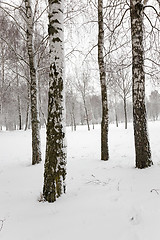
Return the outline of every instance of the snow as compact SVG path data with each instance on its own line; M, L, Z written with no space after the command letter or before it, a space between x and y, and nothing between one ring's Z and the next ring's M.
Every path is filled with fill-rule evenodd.
M160 138L160 122L149 122L149 130L152 152L152 158L155 165L150 168L142 170L134 168L134 146L133 131L132 124L129 124L128 130L124 130L124 125L121 123L117 129L115 125L110 125L109 131L110 161L100 161L100 126L96 125L95 130L87 131L87 126L79 126L76 132L72 132L69 127L67 130L68 154L67 174L67 193L58 199L54 204L38 202L43 186L44 156L45 148L45 128L41 131L43 158L43 162L35 166L31 166L31 131L26 131L0 132L0 143L1 147L0 156L0 220L4 220L0 235L0 240L9 240L13 239L20 240L60 240L64 239L69 240L104 240L148 240L152 239L156 240L160 240L160 230L159 226L160 218L160 150L159 146ZM2 222L0 221L0 229Z

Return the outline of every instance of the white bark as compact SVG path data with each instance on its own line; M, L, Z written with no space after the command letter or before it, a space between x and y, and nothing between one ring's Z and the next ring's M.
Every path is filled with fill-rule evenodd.
M66 191L65 179L66 175L66 154L65 131L65 111L64 98L65 100L64 91L64 49L63 16L63 0L49 0L49 26L48 30L49 34L50 52L50 72L49 85L48 108L47 136L45 165L44 180L43 195L45 200L49 202L54 202L59 197Z
M98 27L99 25L98 32L98 60L99 68L100 80L101 88L102 108L102 113L101 132L101 160L107 160L109 159L108 140L108 117L109 119L108 112L108 107L107 92L106 75L106 71L104 59L104 52L103 54L104 46L104 33L103 14L103 0L98 0Z
M135 142L136 164L136 168L144 168L152 165L150 147L148 135L147 126L146 110L145 103L145 82L144 63L144 59L143 36L143 7L142 0L130 0L131 14L131 24L132 46L132 79L133 85L132 89L133 93L133 112L134 132Z
M38 85L37 80L36 67L34 51L33 31L33 25L34 27L33 18L31 4L30 0L25 0L26 15L27 25L27 44L29 60L30 76L31 81L30 84L31 107L31 114L32 134L32 163L33 165L39 163L41 160L41 156L40 137L40 122L39 118L38 99Z

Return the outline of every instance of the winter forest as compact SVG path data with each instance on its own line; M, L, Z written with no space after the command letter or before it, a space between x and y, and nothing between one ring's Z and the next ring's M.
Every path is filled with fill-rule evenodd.
M160 85L160 0L10 0L0 0L0 180L0 240L43 240L57 239L76 240L142 240L160 240L160 212L159 208L160 200Z

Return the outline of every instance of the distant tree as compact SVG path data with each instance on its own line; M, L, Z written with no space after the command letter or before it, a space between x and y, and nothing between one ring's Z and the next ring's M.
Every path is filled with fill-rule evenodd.
M36 0L34 3L30 0L24 0L19 6L18 3L9 3L6 1L1 2L0 9L8 16L9 20L12 19L13 27L9 32L7 38L2 36L1 40L5 43L10 51L14 53L14 57L11 59L13 63L7 66L12 66L10 70L16 78L17 81L15 83L17 91L16 95L18 95L17 98L18 107L16 113L19 119L19 123L16 119L16 125L19 125L21 129L24 124L22 116L22 109L23 111L23 115L26 115L26 123L25 129L27 129L29 112L29 108L31 111L32 139L32 165L41 162L40 139L40 121L39 117L38 94L38 85L37 70L40 66L40 58L43 54L42 48L44 48L44 41L45 37L40 35L42 34L40 20L41 17L45 11L40 11L39 5L40 1ZM18 41L14 41L10 42L10 39L14 39L14 33L15 28L17 32L16 39L18 35L19 37ZM25 94L22 93L21 89L23 85L24 78L26 82ZM35 26L38 22L39 26L38 27L38 32L35 31ZM40 37L41 39L39 46L36 45ZM27 88L30 88L28 92L28 97L27 94ZM30 72L30 76L29 76L28 72ZM24 111L27 110L27 112Z
M122 99L123 103L124 117L125 125L125 129L127 129L128 118L127 115L127 100L130 96L131 98L131 91L132 81L131 81L129 72L125 69L116 69L118 70L113 70L111 74L112 76L112 80L110 80L109 85L109 86L112 90L113 91L115 96L117 95ZM116 110L116 102L115 104L115 113L117 117ZM116 100L116 97L115 98Z
M8 91L10 87L10 83L6 77L6 67L8 63L9 55L8 47L3 40L3 38L6 39L10 28L10 22L8 18L4 12L2 11L1 10L0 15L1 30L0 33L0 113L1 123L0 121L1 129L3 124L4 126L5 112L6 112L4 106L5 103L4 100L7 93L7 89Z
M84 117L86 121L88 129L89 132L90 130L90 114L88 100L89 102L89 96L90 88L89 84L90 80L90 76L88 70L89 69L85 69L80 76L81 77L76 76L75 86L78 92L79 92L82 99L82 101L84 109L85 116Z
M1 130L3 125L3 127L7 124L7 130L14 129L16 129L17 122L18 116L18 103L15 101L14 96L11 91L14 91L14 85L16 85L16 80L15 82L16 76L12 73L12 69L15 68L15 55L11 48L9 46L13 45L17 40L18 42L18 36L16 28L14 24L8 16L0 8L0 21L1 25L0 38L0 120ZM9 110L11 106L14 110L14 114L15 116L13 118L13 114ZM15 95L17 95L17 92L15 92ZM11 120L6 120L8 118ZM7 123L10 121L10 124ZM7 101L10 100L10 102Z
M150 114L150 116L154 121L158 120L158 119L160 112L160 95L158 91L156 90L154 90L154 92L153 90L149 96L149 108L148 110Z
M66 111L68 115L69 113L70 119L70 123L72 130L76 131L77 121L77 115L78 107L77 96L75 91L76 91L73 87L72 81L69 79L68 78L66 85Z
M53 202L65 192L66 190L65 180L66 176L66 154L65 131L65 123L64 86L64 40L63 27L64 23L63 18L63 10L64 0L49 0L49 24L48 31L49 35L50 53L50 71L49 84L48 107L47 135L45 167L44 176L43 196L45 200L49 202Z
M101 115L101 97L92 93L92 95L90 97L90 102L92 114L92 121L93 127L94 129L94 124L100 123Z
M110 122L113 122L114 121L116 125L117 128L120 125L118 124L121 119L119 119L118 104L118 97L116 92L115 91L111 91L110 89L109 96L109 118Z
M16 72L17 86L17 104L18 112L19 126L19 130L22 130L22 116L21 107L21 103L19 89L19 78L18 71L18 67L16 64Z
M28 129L29 125L29 116L30 110L29 112L30 108L30 86L28 82L27 85L27 95L26 100L27 104L26 111L25 126L25 131Z
M143 45L144 37L143 24L144 10L144 6L142 0L130 0L130 8L131 26L132 48L132 79L133 83L132 87L133 105L133 115L134 135L135 141L136 163L136 167L141 169L148 167L152 165L150 145L148 137L147 124L146 112L145 101L145 84L144 61L144 49Z

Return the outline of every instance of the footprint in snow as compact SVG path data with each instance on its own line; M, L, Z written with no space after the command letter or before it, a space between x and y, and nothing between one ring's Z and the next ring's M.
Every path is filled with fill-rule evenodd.
M140 223L142 219L141 214L142 216L141 211L141 209L137 209L133 208L131 211L130 215L129 216L129 220L132 225L136 225L140 224Z

